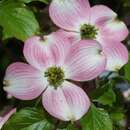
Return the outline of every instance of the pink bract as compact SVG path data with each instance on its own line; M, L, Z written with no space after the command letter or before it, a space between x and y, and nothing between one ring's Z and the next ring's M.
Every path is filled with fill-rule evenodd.
M72 42L76 43L80 41L81 40L89 40L87 39L83 39L81 35L81 27L83 27L83 25L90 25L94 27L96 31L97 35L93 38L89 38L92 40L96 40L102 46L104 53L106 56L107 63L106 66L106 70L112 71L116 71L120 69L122 66L128 62L128 53L127 48L120 42L123 41L128 35L128 30L125 24L121 21L117 20L117 14L108 7L103 5L96 5L92 7L91 8L88 0L52 0L49 10L51 18L56 25L63 29L64 30L60 30L60 33L69 38Z
M26 100L30 100L42 95L43 99L42 100L44 108L53 116L61 120L67 121L72 120L72 121L79 120L88 110L90 106L90 102L88 97L84 91L79 87L73 84L66 79L81 81L92 80L102 73L104 71L106 64L106 59L104 55L99 52L102 50L101 44L100 46L96 41L90 40L84 42L84 41L78 44L72 45L69 39L64 37L59 32L55 32L49 35L41 37L37 36L33 36L26 41L24 47L24 55L26 59L29 64L18 62L12 64L7 68L6 73L4 80L5 85L4 89L6 92L19 99ZM58 71L56 70L60 71L61 76L64 78L60 80L57 88L51 84L51 78L48 79L48 75L50 76L52 72Z

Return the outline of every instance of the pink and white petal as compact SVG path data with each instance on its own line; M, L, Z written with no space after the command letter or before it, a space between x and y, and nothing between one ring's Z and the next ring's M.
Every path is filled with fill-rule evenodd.
M96 5L91 8L91 13L90 22L94 24L98 24L101 23L99 24L103 23L102 24L107 21L113 19L115 19L117 16L117 14L108 7L103 5Z
M0 122L2 119L2 117L0 117Z
M44 75L38 70L27 64L21 63L19 62L11 64L8 68L7 68L5 77L4 78L4 86L5 84L4 90L11 95L19 99L26 100L30 100L35 98L39 96L44 90L46 88L47 82L44 78Z
M64 121L75 121L80 119L88 110L90 106L90 101L88 97L84 91L79 87L78 87L75 85L66 81L65 81L62 86L56 89L50 87L44 92L43 97L43 105L47 111L50 115L54 116L54 117Z
M51 50L50 51L52 52L54 60L54 63L57 65L61 65L61 67L64 63L64 59L65 61L66 56L70 49L72 45L71 41L66 37L65 37L63 33L59 33L59 31L55 32L54 31L51 35L50 34L48 39L51 39L53 41L53 45L51 46L50 47Z
M0 130L3 126L8 120L16 111L16 108L14 108L8 112L4 117L0 117Z
M108 40L106 44L103 46L104 52L105 56L106 54L107 61L106 70L111 71L117 71L122 67L128 62L128 51L127 49L122 43L114 41L113 42Z
M90 8L89 1L87 0L52 0L51 5L50 3L49 13L52 20L56 25L66 30L77 31L78 29L79 24L83 22L88 22L89 20L90 12Z
M65 63L67 67L66 71L68 71L68 79L70 79L80 81L84 81L91 80L95 78L102 73L105 69L106 64L106 60L105 55L100 52L102 52L102 48L98 42L94 40L81 40L81 41L74 45L71 50L66 59Z
M114 40L115 41L122 41L126 39L129 33L128 29L124 22L123 22L116 20L111 20L113 21L109 21L104 24L100 29L100 33L101 37Z
M74 32L66 31L65 30L59 29L58 31L61 35L62 33L62 36L69 39L70 43L74 44L75 42L77 45L77 41L78 43L81 39L81 37L80 33L76 32L78 33Z
M55 32L47 36L43 36L43 39L40 38L42 37L36 36L32 37L25 42L24 51L24 55L26 59L30 64L38 69L43 70L43 68L54 65L59 63L60 64L64 59L65 55L69 49L69 48L71 45L71 44L68 39L63 36L63 35L58 32Z
M50 115L54 116L54 117L64 121L66 121L70 120L71 115L72 113L70 111L67 103L62 90L63 89L59 88L56 91L54 88L48 87L50 88L47 88L45 92L43 94L43 100L42 98L43 105L46 110Z
M47 42L39 36L34 36L30 38L25 42L24 49L24 55L27 61L33 66L38 69L42 69L46 67L47 65L52 63L53 64L54 64L54 60L51 51L50 53L50 49L48 49L48 44L51 44Z
M73 116L74 120L80 120L78 119L82 118L83 114L84 116L87 111L88 111L91 104L89 98L85 92L84 91L84 90L77 86L71 83L67 82L66 81L63 85L63 92L70 109L72 112L74 116L74 118Z

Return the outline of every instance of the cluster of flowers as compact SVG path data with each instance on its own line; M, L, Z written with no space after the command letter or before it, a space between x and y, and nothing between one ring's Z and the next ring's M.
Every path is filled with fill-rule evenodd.
M128 34L128 30L125 24L117 19L117 14L107 7L103 5L98 5L91 7L88 0L52 0L49 9L49 13L52 20L61 29L46 36L34 36L25 41L23 52L26 59L29 64L18 62L11 64L7 69L6 74L4 80L5 87L4 88L5 91L15 97L22 100L31 100L37 97L42 95L42 103L47 112L51 115L61 120L66 121L75 121L80 119L88 110L91 104L90 100L84 90L78 86L70 82L70 80L79 81L88 81L94 79L106 70L109 71L118 71L123 65L127 63L128 59L128 53L127 49L121 42L126 38Z

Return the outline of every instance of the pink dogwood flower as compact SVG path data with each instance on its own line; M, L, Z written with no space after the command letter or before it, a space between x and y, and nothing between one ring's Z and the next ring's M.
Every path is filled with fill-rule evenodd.
M128 36L128 30L125 24L121 21L117 20L117 14L114 12L109 8L103 5L96 5L92 7L91 8L88 0L52 0L49 10L51 18L56 25L65 30L66 31L60 30L60 33L62 33L74 42L76 42L82 40L94 40L98 41L101 45L104 51L107 58L107 61L106 70L111 71L116 71L120 69L123 65L127 63L128 59L128 52L126 48L121 42L122 41Z
M0 117L0 130L3 126L8 120L16 111L16 108L14 108L8 112L4 117Z
M23 52L26 59L29 64L18 62L12 64L7 68L4 80L5 85L4 89L6 92L19 99L26 100L30 100L42 95L42 102L44 107L48 113L57 118L61 120L67 121L71 120L74 121L80 119L88 110L91 104L89 99L85 92L81 88L76 85L71 83L68 79L80 81L84 81L93 79L103 72L106 64L106 60L105 55L101 54L102 47L95 41L90 40L87 42L82 42L78 44L72 45L68 38L63 38L62 34L57 33L59 32L55 32L47 36L43 36L42 38L38 36L34 36L28 39L25 43Z

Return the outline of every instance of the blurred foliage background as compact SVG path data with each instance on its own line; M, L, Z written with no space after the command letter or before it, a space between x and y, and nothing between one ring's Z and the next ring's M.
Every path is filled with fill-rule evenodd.
M12 104L21 106L25 106L28 104L33 105L33 102L25 102L19 101L15 99L8 99L6 94L3 90L3 79L7 66L12 63L18 61L23 61L25 62L22 51L24 43L24 39L25 40L29 37L36 34L39 35L48 34L52 31L56 30L57 28L51 21L49 18L48 11L48 5L51 0L1 0L0 3L0 110L2 110L7 106L11 106ZM103 4L108 6L112 9L119 15L119 19L124 20L127 25L127 26L130 30L130 0L90 0L91 5L99 4ZM119 96L115 105L113 108L108 110L108 112L113 111L112 116L115 121L115 125L116 127L116 121L123 118L125 116L127 120L125 126L126 130L130 127L130 100L127 100L122 97ZM129 83L130 79L130 62L125 68L121 70L121 75L124 75L124 72L126 68L126 74L125 74L128 81L127 83L124 79L118 78L114 79L115 84L119 90L119 93L121 93L125 90L123 88L129 89L128 88L130 87ZM129 50L130 48L130 37L128 37L124 43L128 48ZM101 102L101 104L105 100L101 98L97 100ZM123 130L125 128L119 128L117 127L117 130ZM111 95L114 93L109 90L109 94ZM113 91L118 95L117 89ZM103 108L107 107L106 104L102 104L104 105ZM89 91L91 92L91 90L90 90L86 90L89 95ZM106 97L106 100L110 103ZM85 82L84 84L81 85L85 85ZM118 112L117 110L118 107Z

